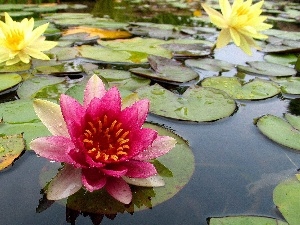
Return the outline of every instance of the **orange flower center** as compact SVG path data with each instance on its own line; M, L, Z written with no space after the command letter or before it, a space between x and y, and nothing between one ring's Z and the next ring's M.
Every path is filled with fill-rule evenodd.
M114 120L110 123L108 120L108 118L105 114L102 119L97 118L97 120L88 122L85 129L84 134L83 142L88 154L94 161L101 162L115 162L119 160L123 157L128 155L127 151L130 147L129 131L122 128L122 124L116 120Z

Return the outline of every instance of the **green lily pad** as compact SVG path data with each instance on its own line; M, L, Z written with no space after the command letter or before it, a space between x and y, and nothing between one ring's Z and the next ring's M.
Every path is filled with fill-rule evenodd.
M19 135L5 136L0 136L0 170L2 170L7 167L11 165L21 154L23 151L25 147L25 145L22 134L17 134ZM1 127L1 123L0 125Z
M62 75L78 73L82 72L82 69L80 65L74 65L74 63L60 63L55 65L51 65L39 66L35 67L35 70L37 74L44 74L48 75L49 74L57 76L64 74Z
M171 81L181 83L190 81L199 77L198 73L197 73L191 69L183 66L180 62L166 58L163 57L150 55L149 57L148 55L148 60L153 70L149 69L140 68L136 68L130 69L131 72L147 78L152 78L157 80L166 81Z
M136 90L140 98L146 98L150 100L150 112L162 116L175 119L182 120L202 122L207 121L212 121L227 117L233 114L236 109L236 104L234 100L224 92L220 90L215 89L196 86L188 88L183 94L184 95L179 96L164 88L157 84Z
M38 92L41 91L42 91L43 88L46 88L52 85L61 83L65 81L65 78L61 77L47 76L35 76L23 82L22 86L17 90L17 93L20 99L22 99L35 98Z
M185 61L185 65L191 67L193 67L205 70L212 71L220 72L224 71L228 71L232 69L234 69L234 64L229 63L225 61L216 59L208 58L205 58L201 59L189 59Z
M272 140L282 145L296 150L300 150L300 131L298 130L285 120L276 116L272 115L266 115L261 117L257 120L256 124L259 130L265 135ZM297 120L300 120L300 117L298 117Z
M148 79L136 76L127 71L110 69L104 69L102 70L94 70L93 72L99 76L103 77L108 83L109 87L116 86L120 88L129 89L127 90L133 91L141 87L149 85L151 81Z
M27 150L31 150L30 149L29 143L34 139L38 137L46 136L50 136L51 134L42 122L24 123L13 124L7 123L4 121L0 126L0 136L6 135L14 135L19 133L22 132L25 143L26 144L24 148Z
M300 182L295 176L282 182L276 186L273 192L273 200L278 209L282 214L288 223L290 225L298 225L300 220L300 216L299 212L300 208Z
M295 64L297 60L297 56L294 54L269 54L264 56L264 60L268 62L280 64L285 66L289 66Z
M171 198L183 188L189 181L194 171L195 167L194 155L185 140L184 140L172 132L159 126L148 123L144 126L157 130L160 135L167 135L176 139L178 144L167 154L153 161L154 164L160 176L162 176L165 182L165 186L156 188L135 186L131 185L133 196L133 201L128 205L123 204L114 199L103 190L91 192L87 192L82 189L67 199L67 203L67 207L76 210L89 213L106 214L113 214L126 212L130 212L130 213L146 209L151 208ZM66 204L63 200L58 202L62 204ZM45 170L43 170L42 176L45 176Z
M210 77L205 79L201 82L201 86L206 87L210 87L225 91L228 94L234 99L257 100L269 98L274 96L280 93L280 89L278 85L274 82L260 79L257 78L243 85L238 78L234 77Z
M78 55L79 54L77 50L78 49L76 49L72 47L56 47L52 49L49 52L55 55L58 60L68 60L75 59ZM57 43L66 43L66 42L60 41ZM67 42L68 45L69 45L74 42Z
M19 84L22 80L22 77L20 75L16 74L0 74L0 93L3 92L7 91L7 90L12 88Z
M238 71L244 72L252 74L264 75L269 76L278 76L282 77L287 76L292 76L296 74L297 72L296 70L290 67L285 66L278 64L265 62L259 61L251 61L253 62L248 62L246 63L250 66L246 66L238 65L237 67Z
M209 223L209 225L289 225L286 222L276 219L264 217L254 216L229 216L231 217L214 218L210 218Z
M282 93L287 94L300 94L300 77L290 77L286 78L277 78L271 79L275 82L279 84L281 89Z

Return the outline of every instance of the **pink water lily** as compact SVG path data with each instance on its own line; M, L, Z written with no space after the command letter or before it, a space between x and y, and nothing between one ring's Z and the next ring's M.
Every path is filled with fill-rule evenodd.
M41 120L49 130L53 136L37 138L30 143L30 147L39 155L54 161L63 162L65 166L49 184L47 192L47 199L56 200L67 197L75 193L82 187L91 192L103 188L113 197L119 201L126 204L130 203L132 199L131 189L127 183L144 186L160 186L164 185L162 178L158 176L155 167L148 161L167 153L175 146L176 140L168 136L159 136L155 130L142 127L148 114L149 106L148 100L140 100L123 109L119 90L114 87L106 91L104 85L98 76L94 75L90 78L85 89L83 106L73 98L64 94L60 96L60 105L44 100L38 99L34 101L34 109Z

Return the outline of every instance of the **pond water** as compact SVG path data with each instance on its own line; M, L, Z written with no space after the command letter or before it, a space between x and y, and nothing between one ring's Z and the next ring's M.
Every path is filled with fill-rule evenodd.
M35 152L27 151L10 167L2 171L0 177L0 209L1 225L37 224L49 225L68 224L86 225L91 224L107 224L155 225L164 224L181 225L185 224L194 225L206 225L208 217L217 217L233 215L260 215L275 218L283 219L273 202L273 190L279 182L295 174L300 167L300 157L298 152L278 144L264 137L254 124L255 119L266 114L271 114L281 117L283 113L291 112L300 115L300 111L294 108L300 104L297 97L284 96L280 94L264 100L254 101L236 100L238 108L234 114L227 118L212 122L188 122L165 118L150 113L147 120L171 128L177 134L187 141L195 157L195 171L186 186L170 199L152 208L132 213L120 213L116 215L98 215L81 212L66 208L64 204L57 202L47 205L45 209L37 208L42 197L41 191L40 178L42 171L53 164L45 159L36 156ZM118 21L123 22L133 21L133 8L122 2L118 4L113 1L99 1L91 8L81 10L88 11L98 16L108 16ZM263 53L255 52L253 56L248 56L235 46L231 45L216 51L214 57L235 64L243 64L247 61L263 60ZM147 21L176 24L180 22L186 25L191 25L195 22L188 19L191 11L178 9L170 14L158 13L151 19L145 17L140 21ZM202 78L210 76L210 72L203 70L196 70ZM224 76L235 76L236 69L228 73L223 73ZM254 76L246 75L244 80L252 80ZM146 8L141 8L139 12L141 16ZM145 15L152 14L148 10ZM197 83L199 79L192 82ZM198 9L195 5L194 10ZM107 8L103 8L106 4Z

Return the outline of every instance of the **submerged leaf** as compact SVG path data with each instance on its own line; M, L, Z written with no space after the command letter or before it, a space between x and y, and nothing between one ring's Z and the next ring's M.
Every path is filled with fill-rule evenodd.
M277 219L255 216L228 216L230 217L214 218L210 218L209 223L209 225L287 225L289 224L285 222Z

